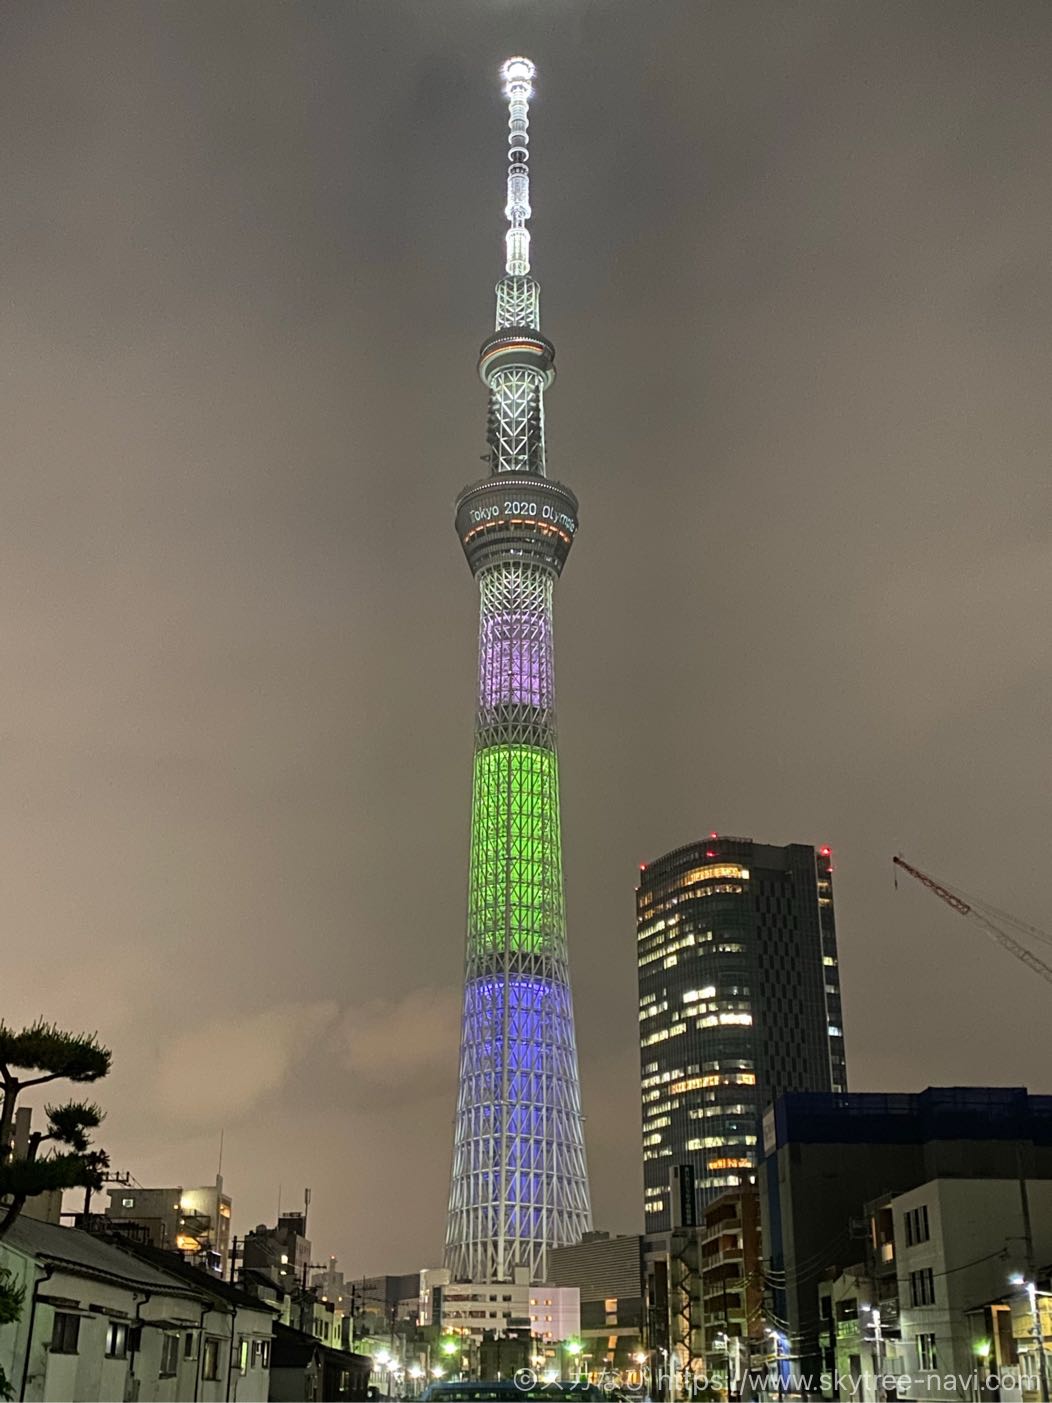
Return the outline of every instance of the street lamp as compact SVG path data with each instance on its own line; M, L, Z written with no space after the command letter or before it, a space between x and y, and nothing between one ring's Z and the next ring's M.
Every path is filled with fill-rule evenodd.
M454 1357L460 1348L460 1344L457 1339L442 1339L439 1345L440 1352L444 1358L445 1365L450 1368L454 1368Z
M564 1343L564 1347L576 1376L577 1371L577 1361L583 1350L583 1344L577 1340L569 1340Z
M880 1381L883 1377L883 1348L882 1319L879 1307L871 1310L871 1318L874 1334L876 1377L875 1397L879 1400L881 1396L881 1385Z
M1037 1296L1052 1296L1052 1292L1039 1291L1035 1282L1025 1279L1021 1273L1014 1273L1009 1279L1010 1284L1023 1287L1028 1297L1032 1326L1032 1334L1039 1359L1041 1395L1042 1403L1050 1403L1050 1388L1042 1318Z
M391 1371L395 1362L387 1348L382 1348L373 1355L374 1362L382 1367L384 1374L385 1396L390 1397L391 1387Z
M631 1354L630 1358L636 1366L641 1387L645 1381L644 1370L650 1356L644 1351L640 1350Z
M784 1399L784 1381L781 1366L783 1356L781 1352L782 1338L781 1332L771 1327L767 1327L765 1333L774 1339L776 1370L778 1381L778 1400Z

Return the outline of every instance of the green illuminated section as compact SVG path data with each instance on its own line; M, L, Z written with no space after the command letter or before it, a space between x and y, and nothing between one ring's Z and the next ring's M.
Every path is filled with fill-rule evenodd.
M469 954L479 956L505 951L534 954L559 952L565 937L559 820L558 763L555 751L526 745L496 745L479 750L475 755L468 924Z

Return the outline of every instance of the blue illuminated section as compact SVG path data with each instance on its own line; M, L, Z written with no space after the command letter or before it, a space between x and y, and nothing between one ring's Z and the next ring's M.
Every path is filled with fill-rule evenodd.
M561 1117L552 1114L553 1099L558 1104L561 1066L565 1065L565 1036L558 1033L570 1007L570 990L558 981L529 974L483 975L469 981L465 988L465 1024L458 1110L458 1147L472 1167L474 1226L484 1237L502 1222L507 1240L544 1242L550 1227L553 1178ZM502 1144L504 1153L499 1164L490 1164L486 1146Z
M512 976L502 979L485 977L469 982L465 990L465 1014L472 1027L472 1065L464 1068L478 1096L487 1099L494 1096L519 1102L545 1101L545 1087L537 1078L552 1074L552 1050L545 1040L545 1031L552 1018L554 1001L551 983L535 976ZM500 1084L506 1075L507 1089Z

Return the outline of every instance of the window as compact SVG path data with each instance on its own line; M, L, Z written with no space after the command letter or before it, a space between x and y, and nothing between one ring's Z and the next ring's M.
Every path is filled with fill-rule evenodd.
M909 1274L910 1299L911 1306L923 1306L933 1304L935 1299L933 1273L931 1267L920 1270L914 1271Z
M80 1316L71 1313L56 1311L54 1315L50 1352L55 1353L74 1354L78 1353Z
M911 1246L929 1241L930 1235L927 1204L921 1206L905 1213L906 1245Z
M195 1358L195 1336L193 1332L186 1332L184 1339L184 1358L189 1360Z
M170 1377L175 1375L178 1369L180 1337L174 1333L165 1333L162 1337L159 1377Z
M134 1197L122 1197L122 1208L133 1208L135 1204L135 1200Z
M252 1362L254 1367L265 1369L269 1368L271 1343L269 1340L255 1339L252 1345Z
M937 1367L936 1338L935 1333L919 1333L916 1338L919 1368L926 1371L935 1371Z
M108 1322L105 1350L106 1358L122 1359L126 1357L127 1347L127 1325L123 1322L112 1321Z
M248 1371L250 1355L250 1341L244 1337L240 1337L238 1351L238 1366L240 1375L245 1375Z
M220 1342L219 1338L209 1337L204 1340L202 1356L202 1378L206 1381L217 1381L219 1376Z

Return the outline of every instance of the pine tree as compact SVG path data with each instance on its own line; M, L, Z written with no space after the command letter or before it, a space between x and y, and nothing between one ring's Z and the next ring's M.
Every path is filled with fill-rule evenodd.
M0 1240L9 1231L28 1198L48 1190L78 1187L100 1187L109 1160L103 1151L91 1147L90 1132L99 1126L104 1115L97 1103L73 1101L45 1107L48 1129L31 1133L25 1155L16 1159L13 1138L17 1100L26 1089L60 1080L89 1084L106 1075L111 1065L111 1052L100 1044L95 1034L71 1034L41 1020L18 1033L0 1022ZM40 1155L41 1147L47 1143L63 1148Z

